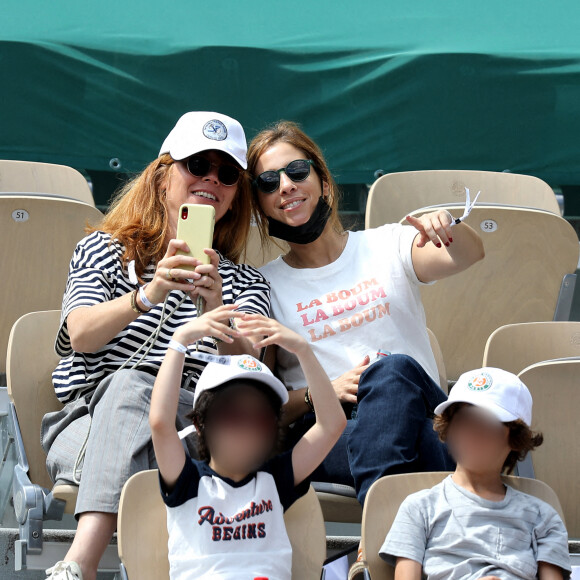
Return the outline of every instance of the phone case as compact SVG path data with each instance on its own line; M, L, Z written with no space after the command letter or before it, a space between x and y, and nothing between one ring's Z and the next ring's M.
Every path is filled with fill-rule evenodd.
M206 264L210 263L210 258L202 251L207 248L212 248L213 242L213 236L215 221L215 211L214 207L206 205L188 204L184 204L180 207L176 238L185 241L189 247L190 252L186 253L178 250L177 254L192 256ZM193 270L193 268L179 266L188 270Z

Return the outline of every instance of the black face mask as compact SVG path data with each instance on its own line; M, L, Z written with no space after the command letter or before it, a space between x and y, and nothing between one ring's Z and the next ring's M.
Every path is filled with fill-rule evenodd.
M302 244L307 244L312 242L319 238L325 227L331 214L331 208L328 204L322 194L311 216L307 222L299 226L290 226L278 220L268 217L269 231L269 235L291 243Z

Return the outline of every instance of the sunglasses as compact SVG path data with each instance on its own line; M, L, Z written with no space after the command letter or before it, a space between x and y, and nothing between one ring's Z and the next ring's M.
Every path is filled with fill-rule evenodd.
M288 177L294 182L301 182L306 180L310 174L310 168L315 163L311 160L298 159L291 162L284 168L266 171L260 174L252 183L263 193L268 194L274 193L280 187L280 173L285 172Z
M226 406L225 407L216 409L212 415L214 422L222 426L233 427L249 426L257 430L268 432L273 431L277 423L277 419L274 413L270 409L252 412L234 407Z
M212 166L218 167L218 178L221 183L226 186L233 186L238 182L240 175L240 171L236 166L228 164L222 164L218 165L213 163L205 157L197 155L193 155L187 159L186 164L188 171L193 175L197 177L205 177L210 171Z

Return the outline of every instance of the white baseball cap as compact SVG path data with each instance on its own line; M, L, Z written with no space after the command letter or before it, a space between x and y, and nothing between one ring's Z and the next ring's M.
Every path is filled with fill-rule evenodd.
M453 403L467 403L484 409L490 412L501 422L509 422L521 419L526 425L531 426L532 416L532 397L527 387L517 376L504 370L490 367L486 367L462 374L451 390L448 400L436 407L435 414L439 415Z
M188 112L180 118L163 143L158 156L169 153L174 160L179 161L199 152L209 150L217 150L225 152L238 162L243 169L247 169L247 145L244 131L240 123L234 119L226 115L214 112Z
M236 379L242 379L260 382L270 387L280 398L283 405L288 401L288 391L281 381L273 375L269 368L251 355L237 355L220 357L220 362L208 362L201 375L196 385L193 404L194 409L201 393L215 388L229 381Z

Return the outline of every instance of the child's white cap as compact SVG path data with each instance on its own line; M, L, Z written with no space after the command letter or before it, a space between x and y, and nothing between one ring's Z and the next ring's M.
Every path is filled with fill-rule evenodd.
M188 112L180 118L165 140L160 150L159 156L168 152L174 160L179 161L199 152L209 150L218 150L226 153L236 160L243 169L247 169L247 161L246 157L247 149L245 134L241 125L238 121L226 115L213 112Z
M193 404L194 409L201 393L215 388L229 381L236 379L242 379L254 381L258 381L270 387L280 398L283 405L288 401L288 392L282 382L273 375L269 368L251 355L238 355L232 356L219 357L221 362L209 362L204 369L196 385Z
M486 367L462 374L451 390L448 400L436 407L435 414L441 415L445 409L454 403L467 403L485 409L490 412L501 422L509 422L521 419L526 425L531 426L533 401L529 390L517 376L504 370L490 367Z

